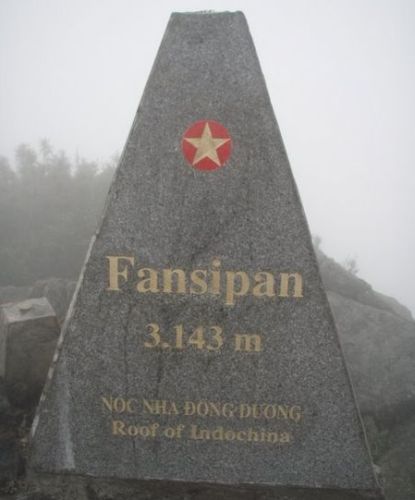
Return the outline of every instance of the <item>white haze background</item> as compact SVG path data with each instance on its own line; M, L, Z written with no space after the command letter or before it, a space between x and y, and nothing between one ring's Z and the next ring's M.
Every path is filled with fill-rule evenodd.
M356 257L360 276L380 291L395 297L415 311L414 221L415 163L415 2L410 0L339 0L221 1L55 0L0 0L0 154L13 158L15 147L22 142L35 144L45 136L58 149L93 160L105 160L117 152L121 152L171 11L219 10L243 10L248 21L312 232L321 236L326 253L341 262L350 257Z

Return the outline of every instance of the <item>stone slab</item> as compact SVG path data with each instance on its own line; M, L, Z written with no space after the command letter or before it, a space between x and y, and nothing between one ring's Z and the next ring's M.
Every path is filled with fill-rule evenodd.
M42 297L35 299L29 299L24 301L0 305L0 376L4 378L8 399L16 406L23 407L36 406L46 380L47 375L55 349L60 330L54 310L46 298Z
M246 21L241 13L172 14L109 194L102 223L94 239L59 341L59 355L34 422L31 465L37 475L63 474L95 481L140 485L141 491L157 484L174 498L221 498L231 491L241 498L303 498L306 490L311 498L378 498L379 492L335 327L319 274L307 224Z

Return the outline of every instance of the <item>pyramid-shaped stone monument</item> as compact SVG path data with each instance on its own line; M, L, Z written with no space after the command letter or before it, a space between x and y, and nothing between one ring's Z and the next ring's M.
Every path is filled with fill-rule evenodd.
M360 419L328 302L322 285L305 217L248 28L243 13L208 13L172 14L111 187L101 225L94 238L64 327L52 370L33 425L31 465L36 476L74 478L106 494L87 498L156 498L337 499L380 498Z

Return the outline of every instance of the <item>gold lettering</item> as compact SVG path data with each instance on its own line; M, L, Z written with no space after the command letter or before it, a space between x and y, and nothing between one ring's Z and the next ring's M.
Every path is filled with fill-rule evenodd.
M238 271L234 272L230 271L226 271L226 298L225 303L228 305L233 305L235 302L235 296L241 296L246 295L249 289L250 282L247 274L243 271ZM238 280L240 283L239 290L235 290L235 287Z
M258 404L253 404L252 407L252 417L255 418L261 418L261 409Z
M266 296L271 297L275 296L274 285L274 281L275 281L274 277L271 273L267 272L257 272L254 276L256 283L252 291L253 295L257 297Z
M251 406L245 403L241 403L239 406L239 418L246 418L250 417L251 413Z
M134 437L138 435L139 434L139 430L138 426L133 425L129 425L127 428L127 432L129 436Z
M249 428L248 431L248 441L255 441L255 442L259 441L259 437L258 432L255 431L251 428Z
M290 419L296 422L300 421L302 417L302 413L301 408L300 406L293 405L290 409L289 415L290 413Z
M211 281L210 293L215 294L220 294L220 271L221 261L218 259L214 259L211 264L212 270L211 269L211 274L212 278Z
M148 413L152 414L156 413L154 406L154 402L153 401L149 401L145 399L143 399L143 405L144 413Z
M219 426L221 427L219 427L212 431L211 436L213 440L218 440L222 441L223 439L223 427Z
M130 398L132 399L128 399L126 403L126 408L127 412L132 413L136 412L135 411L133 407L133 402L137 402L138 401L134 398Z
M263 410L264 416L267 419L271 419L275 418L276 414L276 410L275 405L265 405Z
M297 272L287 272L276 274L264 271L259 271L253 274L243 271L224 271L223 278L221 272L221 262L220 258L213 258L209 269L198 269L187 271L179 268L171 269L140 268L136 270L138 279L135 285L137 291L143 293L191 294L200 295L207 293L221 296L226 306L234 306L237 298L250 294L257 298L264 297L271 298L277 296L283 298L288 297L303 298L303 279L301 274ZM123 285L129 281L131 273L135 263L134 257L126 256L106 256L108 263L108 291L120 291Z
M220 403L210 402L209 404L210 410L209 412L209 416L218 416L218 417L222 416L221 411Z
M279 441L279 436L277 432L271 432L273 431L269 432L268 432L266 437L266 441L271 443L275 443Z
M183 411L184 411L184 415L189 416L194 415L196 411L196 404L190 401L186 401L184 404Z
M277 418L279 418L288 419L289 415L287 406L279 405L278 404L278 409Z
M290 297L289 291L290 287L290 279L294 281L292 297L300 298L303 297L303 283L302 276L298 273L281 273L280 278L280 286L279 297Z
M139 278L144 278L138 282L136 287L138 292L146 293L147 292L155 293L159 292L158 285L158 274L156 270L151 268L140 268L137 274Z
M260 352L262 349L262 340L260 335L254 334L235 334L235 351L253 352Z
M199 401L197 405L197 415L200 416L207 416L209 411L209 409L207 403L203 401Z
M112 434L115 435L122 435L124 436L128 434L124 431L125 425L125 423L119 420L113 420L112 423Z
M167 293L186 293L186 279L185 272L180 269L163 269L163 292ZM173 276L176 276L176 290L173 292Z
M201 440L205 440L210 439L210 434L209 430L203 429L199 430L197 426L197 425L192 424L191 426L190 437L192 439Z
M230 441L235 440L236 434L235 436L235 432L231 430L226 430L224 436L225 440L226 440Z
M143 405L144 413L149 413L153 415L173 415L171 414L178 415L179 413L176 403L174 401L160 400L154 400L148 401L150 400L143 399Z
M224 403L222 409L223 416L229 418L233 418L234 416L234 405L231 403Z
M104 405L108 410L112 412L112 398L111 396L109 400L107 397L102 396L101 399Z
M127 266L120 270L118 265L119 261L124 260L128 262L134 267L134 258L126 256L106 256L106 259L108 259L109 267L109 285L107 290L114 291L120 291L119 284L119 277L122 277L127 282L128 276Z
M111 395L109 398L101 396L101 399L105 407L110 411L114 411L118 413L122 413L126 412L130 413L134 413L135 409L133 407L133 402L137 402L136 398L126 399L119 397L113 398Z
M237 440L240 441L246 441L246 432L244 431L238 431L236 435Z
M206 282L207 275L207 271L198 269L192 272L190 276L191 282L190 289L190 293L195 294L203 294L207 292L208 288L207 281Z

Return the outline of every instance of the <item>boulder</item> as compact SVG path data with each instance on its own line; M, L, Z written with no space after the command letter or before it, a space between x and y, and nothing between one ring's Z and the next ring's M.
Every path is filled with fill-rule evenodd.
M360 409L364 420L369 443L374 460L380 469L387 500L409 500L415 498L415 371L414 367L415 351L415 323L409 310L394 299L374 291L370 285L327 257L322 252L317 251L321 272L335 320Z
M413 318L411 312L404 306L394 299L373 290L372 286L343 267L332 259L326 256L321 250L317 248L316 253L324 286L326 291L330 291L364 305L387 311L411 321Z
M347 363L362 413L370 413L378 418L391 419L396 408L407 406L411 401L415 401L415 371L414 367L415 351L415 322L406 319L388 310L375 308L350 299L333 292L328 292L329 299L338 329Z
M29 408L36 405L46 379L59 334L59 327L54 310L46 298L38 298L16 303L5 304L0 307L0 374L4 379L8 398L14 406Z

